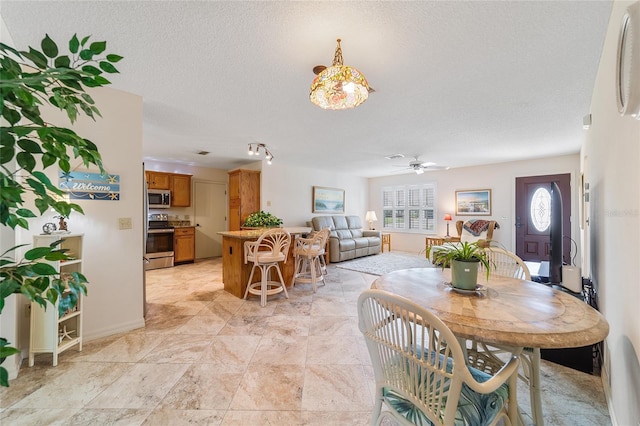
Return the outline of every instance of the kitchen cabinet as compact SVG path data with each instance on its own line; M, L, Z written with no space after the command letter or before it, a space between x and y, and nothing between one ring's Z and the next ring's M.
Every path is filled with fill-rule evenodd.
M171 207L189 207L191 204L191 175L164 172L150 171L145 171L145 175L147 183L148 189L162 189L171 191Z
M171 207L189 207L191 204L191 175L171 174L170 177L171 203Z
M174 264L179 263L185 263L194 262L195 258L195 227L180 227L174 229Z
M77 345L80 352L82 348L83 297L80 293L75 309L59 316L57 301L53 306L48 301L46 310L35 302L31 302L30 327L29 363L30 367L34 365L34 357L36 353L53 353L53 367L58 364L58 354ZM82 255L83 239L83 234L63 234L59 235L34 235L34 247L46 247L59 240L63 240L59 247L68 250L66 254L74 259L64 261L55 261L49 262L61 276L75 272L82 272L83 253Z
M234 231L239 230L249 214L256 212L260 210L260 171L239 169L229 172L229 231Z
M147 183L149 189L163 189L170 190L170 173L150 171L145 171L145 175Z

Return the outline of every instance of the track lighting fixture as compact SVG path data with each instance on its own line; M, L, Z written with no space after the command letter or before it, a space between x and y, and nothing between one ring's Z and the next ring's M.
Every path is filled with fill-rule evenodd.
M265 155L265 159L267 160L267 164L271 165L274 157L265 144L261 143L250 143L248 146L248 154L257 156L260 155L261 150L263 151Z

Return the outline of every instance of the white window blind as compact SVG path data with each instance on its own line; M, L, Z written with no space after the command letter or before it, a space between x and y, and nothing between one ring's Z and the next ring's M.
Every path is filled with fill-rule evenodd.
M419 185L413 185L390 187L386 187L382 188L383 221L383 229L411 232L421 232L430 233L435 232L436 202L436 188L435 184L423 184Z

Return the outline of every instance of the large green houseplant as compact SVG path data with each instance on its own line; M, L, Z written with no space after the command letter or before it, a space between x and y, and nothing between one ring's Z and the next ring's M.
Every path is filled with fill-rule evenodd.
M475 290L477 283L477 277L479 264L483 266L486 272L487 279L489 278L491 262L486 254L484 244L477 242L464 242L450 243L448 242L441 246L432 246L427 249L427 258L430 258L435 265L440 265L443 269L450 266L452 275L452 285L457 288L464 290Z
M81 113L93 119L101 114L86 88L104 86L110 84L103 74L119 72L113 64L122 59L119 55L105 54L106 41L89 42L90 36L79 39L75 34L68 42L68 53L61 53L57 44L46 34L39 49L32 47L21 51L0 42L0 114L1 118L0 139L0 223L4 227L29 229L28 219L36 216L33 208L41 215L52 208L62 216L68 217L71 210L84 213L79 205L59 200L63 194L42 170L55 165L64 173L70 173L72 157L79 158L86 167L93 165L104 173L100 155L94 142L77 135L72 129L45 123L39 106L50 105L65 112L72 124ZM5 304L5 299L16 292L46 308L47 302L54 303L58 301L64 308L74 305L80 292L86 294L86 278L78 272L61 278L47 261L68 260L65 251L54 244L50 247L40 247L27 250L22 260L17 259L17 250L24 246L12 247L0 255L0 314ZM0 360L19 352L5 339L0 338ZM0 366L0 385L8 387L8 375L6 369ZM27 206L26 193L32 193L33 207Z

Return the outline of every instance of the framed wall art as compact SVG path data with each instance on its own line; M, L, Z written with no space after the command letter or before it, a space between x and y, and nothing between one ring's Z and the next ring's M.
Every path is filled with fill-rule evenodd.
M344 213L345 195L345 191L342 189L313 186L312 205L312 213Z
M478 190L464 190L455 192L456 215L461 216L490 216L492 211L491 198L491 189L480 189Z

